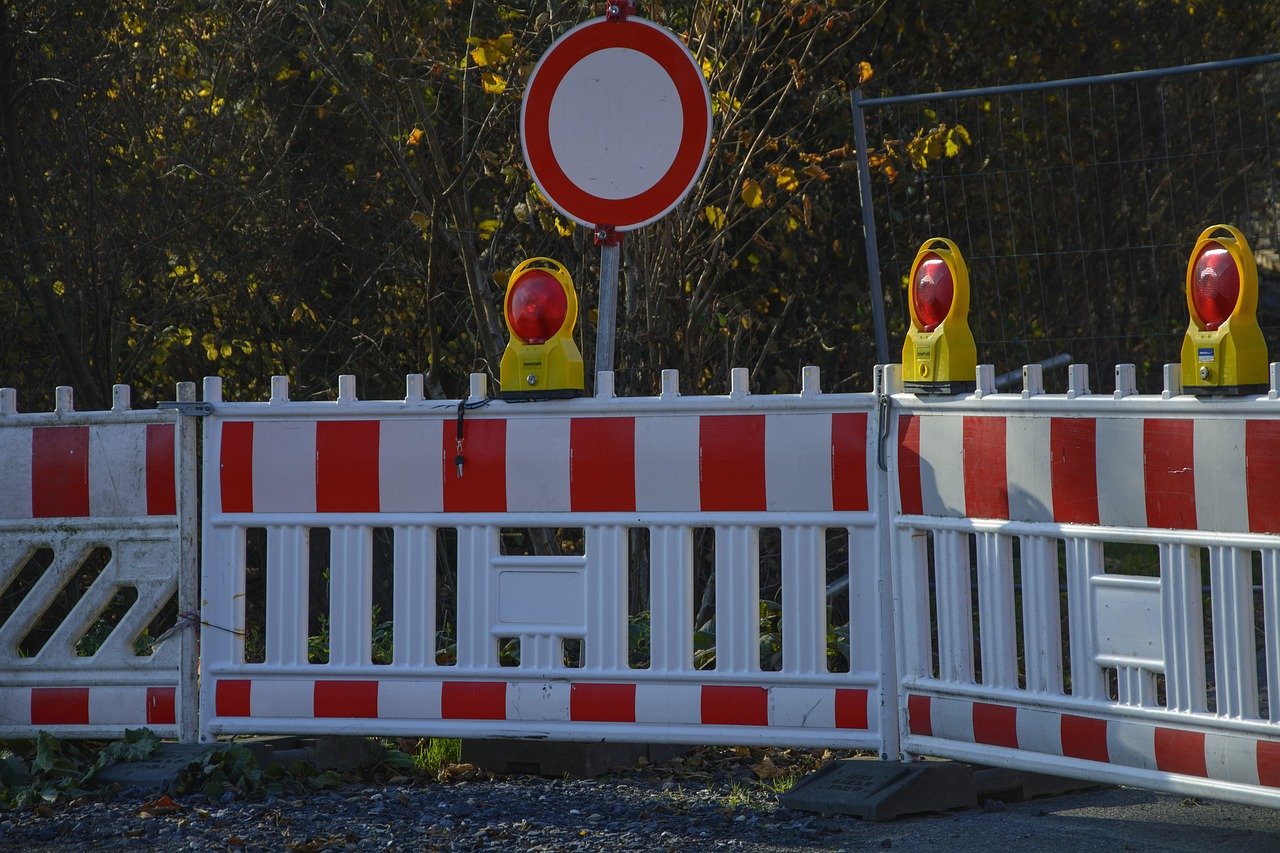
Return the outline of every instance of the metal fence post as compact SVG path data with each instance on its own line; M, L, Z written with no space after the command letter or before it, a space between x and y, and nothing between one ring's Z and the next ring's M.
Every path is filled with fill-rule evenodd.
M889 364L889 355L883 293L881 283L877 239L872 198L868 148L861 92L856 86L851 94L851 106L855 132L858 166L858 179L864 240L876 347L876 359L878 364Z

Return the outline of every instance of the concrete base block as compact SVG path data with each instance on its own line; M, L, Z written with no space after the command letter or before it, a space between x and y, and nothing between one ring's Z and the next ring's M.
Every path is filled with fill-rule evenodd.
M115 784L123 787L159 791L171 789L184 769L219 748L220 744L191 744L161 743L154 754L148 759L132 762L118 762L107 765L94 776L92 783L99 785Z
M904 815L972 807L977 804L972 769L968 765L947 761L929 761L906 763L853 758L836 760L801 780L791 790L779 796L780 805L791 809L814 812L852 815L873 821L889 821Z
M510 739L463 739L461 747L461 760L484 770L497 773L517 773L555 777L588 778L634 767L641 758L654 764L687 753L692 747L679 745L634 743L584 743Z

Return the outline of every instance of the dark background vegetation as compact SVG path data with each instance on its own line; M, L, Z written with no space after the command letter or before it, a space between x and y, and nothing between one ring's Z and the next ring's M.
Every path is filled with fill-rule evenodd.
M362 398L401 397L404 373L424 372L434 396L459 396L471 371L494 371L505 339L498 310L508 270L531 255L551 255L570 265L583 297L582 344L590 366L598 253L586 231L563 222L536 193L519 152L517 118L524 79L552 39L599 10L588 3L508 4L486 0L331 2L0 1L0 385L19 388L22 410L48 409L55 384L75 385L79 409L105 406L112 382L130 383L142 404L172 396L172 383L218 373L231 399L264 398L271 373L288 374L296 397L329 397L338 373L356 374ZM725 391L729 366L748 366L758 391L794 391L802 364L820 364L830 390L867 390L874 357L848 94L861 81L868 96L1056 79L1275 52L1280 3L1230 0L1048 0L1039 3L783 2L641 3L640 12L683 35L708 72L717 116L706 175L678 211L627 239L619 320L618 386L621 393L651 393L662 368L679 368L685 390ZM1132 289L1099 288L1085 296L1065 287L1042 305L1046 324L1086 309L1119 344L1096 357L1124 356L1132 331L1168 336L1186 325L1178 297L1137 318ZM947 167L945 155L914 163L903 141L946 120L906 112L899 127L872 126L877 177L904 193L915 176ZM1112 121L1116 151L1147 151L1138 123L1118 114ZM1013 303L1000 308L999 336L1030 338L1030 319ZM896 353L906 313L897 283L889 281L890 350ZM1061 128L1032 122L1017 146L1048 149ZM939 217L904 207L913 235L927 236ZM1036 288L1046 275L1013 267L1002 285ZM1165 356L1151 342L1131 346L1154 363L1175 357L1176 343ZM1178 226L1177 240L1193 239L1199 222L1188 214ZM1019 363L1025 353L1007 348L993 356ZM1270 68L1237 77L1249 88ZM1234 210L1213 209L1207 224Z

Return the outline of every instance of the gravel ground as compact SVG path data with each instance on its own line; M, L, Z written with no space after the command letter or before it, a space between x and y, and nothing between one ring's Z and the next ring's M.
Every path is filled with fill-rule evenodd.
M1272 850L1280 848L1280 813L1114 788L1014 804L991 802L982 808L876 824L852 818L794 812L777 806L776 796L728 753L729 759L705 761L692 771L687 762L637 770L595 780L573 781L514 776L452 782L414 781L349 782L336 789L250 801L228 794L218 801L192 793L157 802L157 792L105 788L73 801L32 811L0 813L0 851L133 850L261 850L304 851L393 849L529 851L702 850L785 851L895 849L988 850L994 847L1105 850Z

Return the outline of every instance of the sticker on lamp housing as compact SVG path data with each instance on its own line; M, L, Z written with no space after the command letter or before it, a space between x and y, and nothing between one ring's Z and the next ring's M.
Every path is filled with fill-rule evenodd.
M1198 362L1211 362L1215 360L1215 350L1211 347L1202 347L1198 349Z

